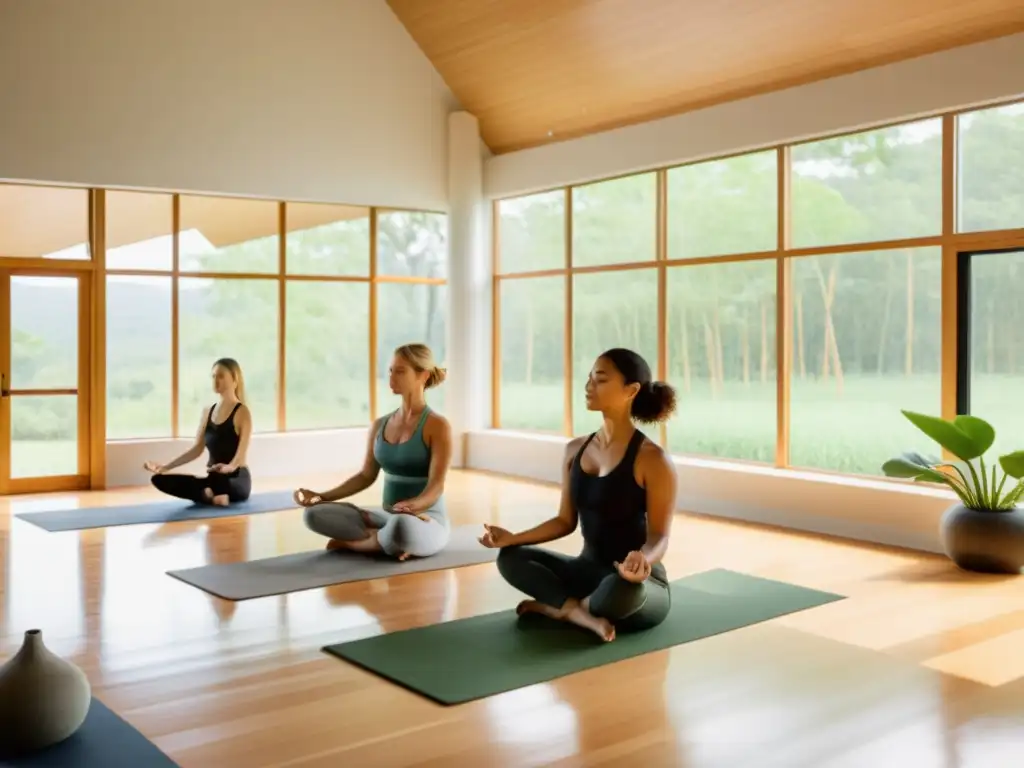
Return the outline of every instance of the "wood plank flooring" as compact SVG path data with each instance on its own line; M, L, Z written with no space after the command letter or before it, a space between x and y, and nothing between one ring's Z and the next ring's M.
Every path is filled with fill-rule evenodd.
M720 566L848 595L850 599L760 625L458 707L441 707L318 651L321 645L513 607L519 596L487 565L353 584L238 603L222 601L165 575L168 569L252 559L318 548L322 540L304 529L300 510L216 520L50 534L12 515L54 505L121 504L156 498L150 489L0 499L0 658L15 651L26 629L41 627L48 646L84 667L98 696L186 768L374 766L679 766L685 768L884 768L998 768L1024 764L1024 578L978 576L959 572L945 558L680 514L666 563L672 578ZM448 489L454 523L497 522L513 529L530 525L556 508L557 489L478 473L454 472ZM296 478L264 483L257 490L293 487ZM324 486L337 478L306 478L301 485ZM576 537L557 545L567 552L579 548Z

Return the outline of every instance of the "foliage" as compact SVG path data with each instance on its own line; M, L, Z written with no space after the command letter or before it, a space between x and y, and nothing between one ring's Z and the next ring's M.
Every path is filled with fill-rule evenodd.
M995 463L987 469L984 456L995 443L996 431L987 421L972 415L959 415L950 420L905 410L903 415L922 432L960 461L946 461L914 452L907 452L884 463L882 469L886 476L947 484L958 495L964 506L976 511L997 512L1013 509L1024 493L1024 451L1016 451L999 457L998 464L1003 471L1000 478ZM1004 487L1009 477L1017 481L1004 494ZM975 468L974 460L978 460L979 466Z

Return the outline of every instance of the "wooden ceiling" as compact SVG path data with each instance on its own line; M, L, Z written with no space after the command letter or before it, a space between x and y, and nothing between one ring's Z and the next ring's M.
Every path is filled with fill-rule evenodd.
M1024 30L1024 0L388 0L389 4L464 107L480 119L483 138L493 152L502 153L644 121Z

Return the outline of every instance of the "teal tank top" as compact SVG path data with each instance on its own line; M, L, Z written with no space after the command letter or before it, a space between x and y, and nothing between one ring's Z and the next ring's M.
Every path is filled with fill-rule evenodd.
M412 435L407 441L397 444L389 443L384 437L385 426L389 418L382 421L374 442L374 457L385 474L383 493L383 507L389 508L398 502L412 498L423 492L427 485L431 456L431 452L423 438L423 428L430 412L429 406L423 412ZM443 497L433 507L443 509Z

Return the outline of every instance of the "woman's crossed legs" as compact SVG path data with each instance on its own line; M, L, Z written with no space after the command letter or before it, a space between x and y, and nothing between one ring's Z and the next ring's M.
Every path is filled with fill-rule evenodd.
M519 613L535 612L577 624L594 632L607 641L613 640L617 629L627 632L649 629L664 621L670 609L670 590L667 584L652 577L641 583L628 582L613 568L582 557L572 557L533 546L514 546L501 549L497 561L498 569L507 582L535 599L523 601L517 609Z
M330 539L328 549L345 549L365 553L382 552L402 560L412 557L428 557L444 549L450 535L450 526L445 513L430 509L423 514L427 519L412 514L394 513L378 508L361 508L353 504L328 502L305 508L305 524L309 529Z

